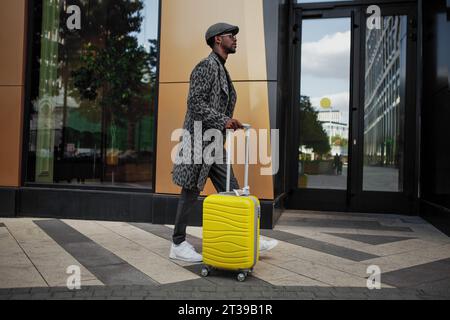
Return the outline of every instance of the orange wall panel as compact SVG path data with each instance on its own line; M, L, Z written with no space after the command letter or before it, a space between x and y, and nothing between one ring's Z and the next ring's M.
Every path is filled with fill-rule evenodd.
M0 99L1 103L0 114L0 126L1 130L0 139L0 186L17 187L20 185L20 172L21 156L20 158L22 143L21 133L22 127L22 113L20 112L22 103L22 87L0 87Z
M1 0L0 5L0 115L0 186L11 187L18 187L20 184L21 162L22 134L23 126L23 104L25 57L26 4L26 0Z
M226 22L240 26L238 37L238 52L234 55L230 55L227 67L234 80L267 80L263 10L263 0L163 0L162 5L161 28L161 41L160 82L178 82L189 81L189 77L192 70L198 62L209 54L210 50L205 41L204 36L208 26L218 22Z
M24 83L24 53L25 17L25 0L1 0L0 3L0 65L0 86L23 85Z

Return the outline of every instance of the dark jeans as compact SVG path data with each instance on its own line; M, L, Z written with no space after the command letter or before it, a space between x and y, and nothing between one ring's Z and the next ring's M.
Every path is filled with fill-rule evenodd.
M186 230L188 223L189 216L192 211L197 200L200 194L199 190L191 190L183 188L181 194L178 204L173 237L173 243L178 245L185 241L186 237ZM225 164L213 164L209 173L209 177L218 193L226 191L227 165ZM231 190L235 189L239 189L239 185L234 175L233 170L231 170L231 179L230 186Z

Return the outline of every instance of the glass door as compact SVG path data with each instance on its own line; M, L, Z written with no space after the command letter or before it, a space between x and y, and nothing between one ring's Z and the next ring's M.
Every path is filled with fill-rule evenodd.
M294 110L293 114L297 127L293 130L297 137L294 164L297 177L294 193L290 200L292 207L303 209L320 210L346 210L352 163L350 143L351 137L351 98L353 43L354 34L352 9L329 9L327 10L296 10L296 23L298 27L298 42L295 49L296 71L298 77L295 83Z
M351 41L351 18L344 18L312 19L302 21L301 79L299 108L300 128L299 139L299 171L298 188L305 189L347 190L349 156L348 149L349 127Z
M414 11L408 7L384 6L378 7L380 15L367 14L367 6L358 5L317 9L310 5L305 7L299 6L296 11L296 24L298 28L298 41L294 49L296 75L293 116L296 124L293 131L297 137L296 145L298 152L293 159L296 174L295 189L288 203L290 208L316 210L385 212L404 212L409 211L414 182L415 105L413 74L409 71L413 68L415 43L412 35L414 16ZM410 139L406 132L413 133Z
M355 179L351 193L351 209L361 211L404 213L412 213L414 195L417 191L416 182L416 142L417 126L415 77L416 51L416 20L414 8L409 6L380 6L380 16L378 21L367 15L362 15L360 24L364 26L361 36L361 46L359 78L360 86L357 99L357 111L355 115L355 148Z

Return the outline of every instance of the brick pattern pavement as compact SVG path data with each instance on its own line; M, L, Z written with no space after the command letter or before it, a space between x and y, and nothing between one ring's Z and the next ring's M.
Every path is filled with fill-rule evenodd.
M243 283L237 282L234 272L215 271L207 278L200 278L201 265L169 260L168 254L173 226L163 226L114 222L37 219L0 219L0 300L35 299L154 299L196 300L223 299L227 300L310 299L450 299L450 239L420 218L391 215L378 215L347 213L328 213L286 211L273 231L261 231L266 237L278 239L281 244L269 253L262 255L253 275ZM81 269L81 290L70 291L65 286L68 275L67 267L71 265L78 265ZM381 269L381 290L367 290L367 267L374 265ZM188 240L201 252L202 228L188 227Z
M71 291L66 288L34 288L0 289L0 300L350 300L450 300L450 290L435 291L412 289L390 289L372 290L357 288L331 288L309 287L275 286L250 286L242 287L237 285L219 286L210 286L203 284L176 284L178 285L150 286L112 286L108 287L100 286L93 286Z

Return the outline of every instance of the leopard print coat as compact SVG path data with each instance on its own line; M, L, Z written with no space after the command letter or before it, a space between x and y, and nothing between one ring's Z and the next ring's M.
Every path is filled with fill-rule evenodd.
M228 120L233 117L234 110L237 98L236 92L228 72L224 67L215 53L211 52L209 56L201 61L194 69L190 78L190 86L187 104L187 111L183 128L190 132L191 142L191 156L192 164L183 163L174 165L172 175L173 182L177 185L187 189L194 190L203 191L212 165L206 163L198 164L194 164L194 121L202 121L202 129L203 133L209 129L219 129L222 133L223 141L225 141L225 126ZM178 156L182 157L182 149L186 150L185 139L181 138L180 147ZM202 142L202 153L206 147L213 142ZM227 77L230 81L231 92L229 92Z

